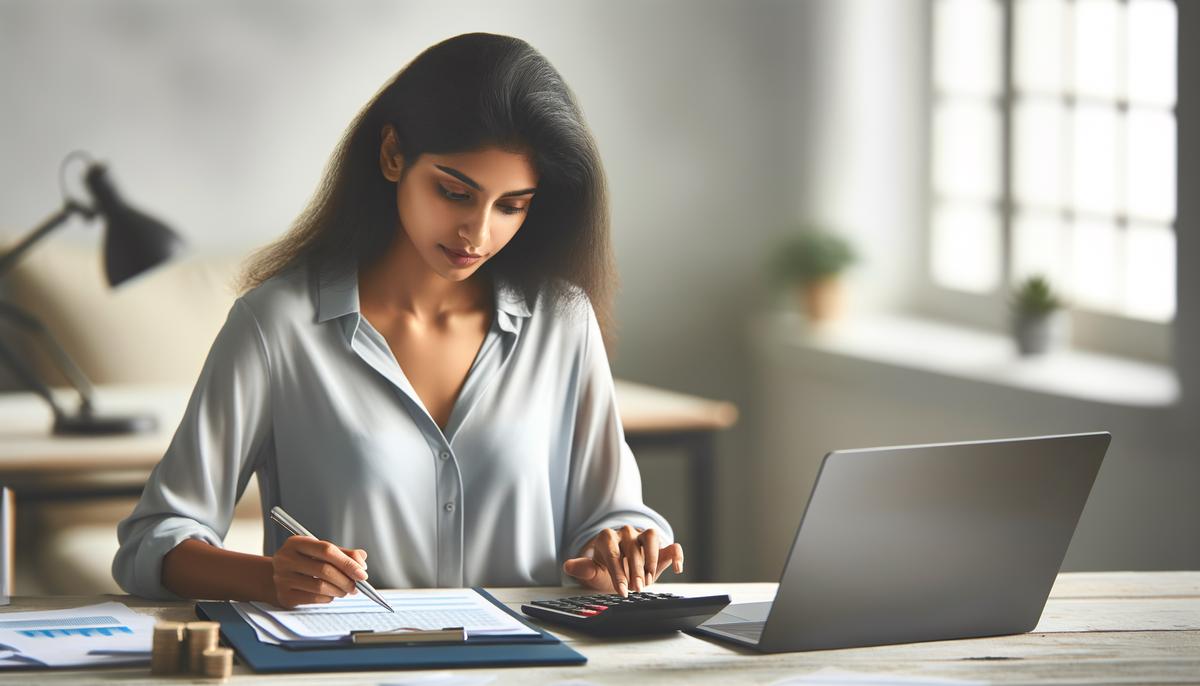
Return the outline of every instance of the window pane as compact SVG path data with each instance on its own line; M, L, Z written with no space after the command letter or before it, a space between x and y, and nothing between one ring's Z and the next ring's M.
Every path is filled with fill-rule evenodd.
M997 107L981 102L952 100L936 106L934 117L934 187L940 194L990 200L998 198L1001 160L1000 117Z
M1058 93L1064 88L1063 63L1064 47L1063 43L1065 7L1063 0L1019 0L1015 6L1015 83L1020 92Z
M1015 107L1014 120L1014 192L1018 202L1057 208L1064 204L1063 181L1064 161L1063 138L1066 114L1065 109L1055 101L1036 100L1030 101L1020 101Z
M1000 3L996 0L938 0L934 6L934 66L936 87L944 92L984 95L996 95L1001 91L1002 57L1001 45L1003 24Z
M993 290L999 283L1001 242L1000 220L995 211L981 206L954 204L935 209L932 228L932 268L934 280L940 285L954 289L980 293Z
M1176 97L1176 66L1177 23L1175 4L1169 0L1131 0L1128 9L1128 90L1130 101L1167 106L1174 104Z
M1117 136L1118 117L1116 109L1102 106L1082 105L1076 108L1073 120L1073 142L1072 188L1073 206L1078 211L1109 214L1119 211L1116 182L1118 141Z
M1170 321L1175 311L1176 273L1175 236L1169 226L1133 225L1126 230L1125 253L1126 265L1122 305L1127 315L1158 321Z
M1174 218L1176 199L1176 142L1174 117L1166 112L1134 108L1129 111L1127 122L1126 178L1128 211L1131 216L1170 222Z
M1018 282L1037 273L1048 278L1056 287L1061 288L1066 280L1066 232L1059 214L1024 212L1015 217L1013 230L1012 281Z
M1100 309L1113 309L1117 303L1117 286L1119 281L1117 253L1118 249L1118 229L1112 222L1083 220L1076 223L1073 228L1071 237L1070 298L1075 303Z
M1079 95L1112 99L1118 96L1119 72L1118 74L1120 8L1116 0L1077 0L1074 4L1073 40L1074 90Z

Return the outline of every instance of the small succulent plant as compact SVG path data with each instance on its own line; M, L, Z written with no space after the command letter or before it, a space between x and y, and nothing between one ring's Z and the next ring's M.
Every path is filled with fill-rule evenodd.
M1031 316L1047 315L1063 307L1064 303L1051 286L1047 278L1041 275L1032 275L1020 283L1013 295L1012 306L1016 313Z

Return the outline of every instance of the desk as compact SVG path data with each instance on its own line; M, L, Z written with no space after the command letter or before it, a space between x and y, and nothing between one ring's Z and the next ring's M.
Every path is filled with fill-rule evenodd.
M151 413L159 420L156 432L116 437L60 437L49 434L52 418L48 406L32 393L0 393L0 485L12 488L18 501L139 495L150 471L164 453L186 408L187 390L176 387L113 387L97 388L97 411L103 413ZM691 461L693 521L698 532L713 532L713 433L736 422L737 410L733 405L628 382L616 381L618 403L628 442L636 450L641 446L660 445L682 449ZM688 549L688 561L699 579L712 579L712 549L701 536ZM71 408L77 399L63 390L62 400Z
M567 632L555 632L589 658L586 666L461 670L454 672L497 675L496 684L547 684L570 679L624 686L663 684L763 684L829 667L860 672L1025 683L1111 684L1116 683L1200 683L1200 572L1158 573L1072 573L1060 575L1037 630L1033 633L1011 636L817 652L762 655L678 633L642 641L611 642L583 637ZM190 604L149 602L124 596L68 597L14 597L12 609L26 610L62 608L117 598L137 610L175 621L193 617ZM190 683L184 678L153 679L147 666L90 670L24 672L23 677L36 676L38 684L81 684L108 681L172 684ZM239 664L230 683L279 683L283 682L375 684L415 672L362 672L304 675L254 675ZM727 591L737 603L771 599L776 584L754 584L658 584L661 590L694 595ZM492 593L512 608L527 600L577 594L579 589L565 588L492 589Z

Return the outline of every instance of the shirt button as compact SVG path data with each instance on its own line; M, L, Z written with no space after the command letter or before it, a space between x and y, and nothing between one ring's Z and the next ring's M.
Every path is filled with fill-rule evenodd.
M445 460L449 459L451 455L448 451L444 451L439 454L440 459Z
M454 511L454 503L450 502L448 502L444 504L444 510L449 513Z

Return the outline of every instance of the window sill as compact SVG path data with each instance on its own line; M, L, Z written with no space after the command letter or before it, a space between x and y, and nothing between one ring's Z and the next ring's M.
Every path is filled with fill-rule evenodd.
M1065 349L1030 358L1019 357L1010 338L995 333L907 315L863 314L814 329L795 313L782 312L769 317L774 339L816 352L938 374L985 383L1118 406L1157 408L1173 406L1180 399L1180 385L1172 367L1072 349Z

